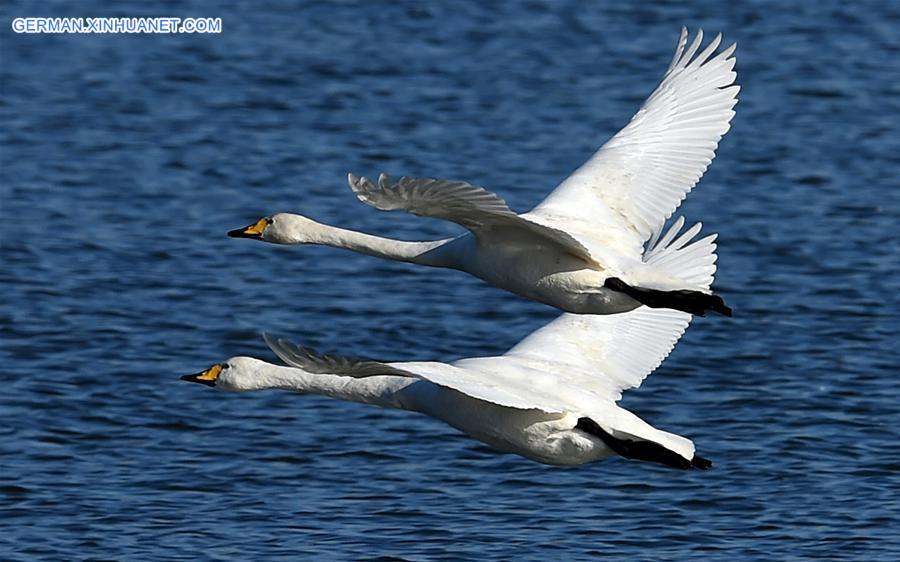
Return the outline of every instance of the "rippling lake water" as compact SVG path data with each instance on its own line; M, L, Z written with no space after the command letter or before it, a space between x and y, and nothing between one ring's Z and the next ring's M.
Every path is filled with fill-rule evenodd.
M900 11L894 3L821 2L676 3L530 2L376 5L364 2L245 3L237 9L196 2L147 7L140 3L6 3L0 10L0 352L4 388L0 395L0 559L526 559L721 560L900 560L900 400L897 352L900 134ZM268 330L323 350L393 359L449 359L501 352L557 314L457 272L423 269L324 248L283 248L227 238L224 233L274 211L296 211L330 223L413 240L455 233L453 225L376 211L357 202L346 186L346 172L461 178L497 191L515 210L527 210L625 123L662 76L682 24L736 39L741 102L715 162L682 210L720 236L717 288L735 309L735 318L698 318L665 364L623 403L659 427L689 436L716 466L710 472L683 472L617 459L574 468L549 467L492 451L435 420L412 414L280 392L232 395L185 384L177 378L238 354L275 360L259 335ZM9 27L14 16L221 16L221 35L15 35Z

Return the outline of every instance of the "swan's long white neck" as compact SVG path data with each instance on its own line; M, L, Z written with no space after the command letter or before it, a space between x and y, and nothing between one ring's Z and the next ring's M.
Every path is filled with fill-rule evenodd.
M235 391L247 391L269 389L278 389L304 393L319 394L338 399L393 408L404 408L398 392L419 381L413 378L390 375L356 378L326 374L310 374L300 369L275 365L254 359L242 357L238 359L240 372L223 372L216 386L224 390Z
M380 258L438 267L452 267L451 263L438 249L453 239L430 241L400 241L340 228L319 223L298 215L279 214L276 219L282 224L278 225L277 234L267 235L266 239L272 242L284 244L315 244L347 249L364 254Z

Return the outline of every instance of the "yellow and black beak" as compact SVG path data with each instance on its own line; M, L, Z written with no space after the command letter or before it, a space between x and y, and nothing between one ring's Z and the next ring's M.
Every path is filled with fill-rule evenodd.
M229 237L245 238L258 239L262 239L264 231L272 222L270 218L264 217L255 223L239 229L232 230L227 233Z
M200 373L189 375L185 375L180 378L181 380L203 384L207 386L214 387L217 379L225 366L222 364L217 364Z

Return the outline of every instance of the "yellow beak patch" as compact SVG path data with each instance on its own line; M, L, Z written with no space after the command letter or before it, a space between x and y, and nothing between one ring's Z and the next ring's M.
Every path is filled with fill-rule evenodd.
M253 225L249 226L245 228L243 233L246 235L254 235L256 236L261 235L268 226L270 224L270 220L267 218L263 218Z
M218 377L222 370L222 365L216 364L196 376L196 380L201 381L215 381Z
M216 381L223 370L223 364L217 364L198 374L186 375L179 378L184 381L197 383L212 387L216 386Z
M238 238L244 238L261 239L263 234L266 229L272 222L270 218L264 217L255 223L246 227L227 232L228 236Z

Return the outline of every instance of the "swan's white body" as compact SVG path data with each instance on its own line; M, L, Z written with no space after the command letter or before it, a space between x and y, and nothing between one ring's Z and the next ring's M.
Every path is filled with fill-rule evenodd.
M665 464L685 469L695 465L694 445L689 439L657 429L616 404L624 389L637 387L667 356L690 322L690 314L672 310L642 308L619 315L564 315L535 332L502 356L464 359L452 363L428 362L383 363L318 355L280 340L266 338L272 348L290 367L278 366L248 357L236 357L201 374L183 378L225 390L242 391L277 389L320 394L340 399L419 412L441 420L496 449L517 454L546 464L571 465L600 460L616 453L607 440L583 429L582 420L591 420L616 443L640 443L656 448L671 457Z
M685 291L712 292L701 282L714 271L711 237L689 244L690 236L676 247L649 243L703 174L714 157L719 141L729 128L739 87L735 84L733 45L717 53L722 36L717 36L701 53L702 30L688 47L686 30L682 30L675 55L662 81L631 121L533 210L520 215L510 210L502 199L484 189L459 181L402 178L394 184L384 175L376 183L350 175L350 186L359 199L381 210L404 210L419 215L453 221L469 229L467 233L455 238L430 242L408 242L386 239L321 224L299 215L280 213L228 234L284 244L323 244L350 249L383 258L462 270L498 287L570 312L604 314L633 310L642 303L637 296L604 286L612 277L632 287L664 292ZM678 262L690 259L697 267L687 271ZM706 254L707 261L696 261L696 254Z

